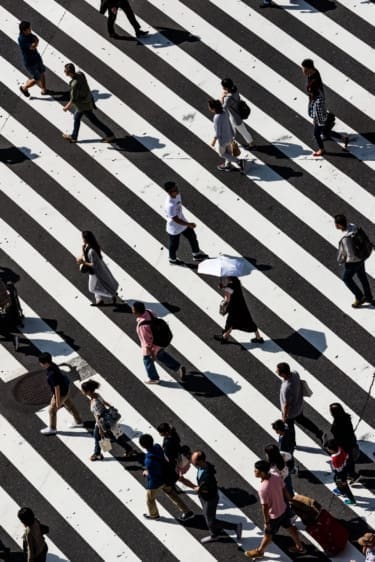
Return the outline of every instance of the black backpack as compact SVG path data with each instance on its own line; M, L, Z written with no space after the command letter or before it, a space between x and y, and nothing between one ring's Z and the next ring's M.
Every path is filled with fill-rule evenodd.
M249 117L251 110L249 106L247 105L245 101L241 100L240 100L238 104L238 108L237 109L238 113L242 120L246 119Z
M372 243L363 229L359 227L356 233L352 234L351 237L353 251L356 257L361 260L365 260L369 258L371 254L373 249L373 245Z
M168 324L161 318L154 317L149 320L144 320L140 322L139 326L146 324L150 325L153 337L153 344L163 348L166 347L171 343L173 336Z

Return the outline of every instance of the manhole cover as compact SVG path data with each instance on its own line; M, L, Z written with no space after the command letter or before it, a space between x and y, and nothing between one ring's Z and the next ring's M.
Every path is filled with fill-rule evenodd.
M31 405L45 405L49 403L51 398L51 392L46 381L46 374L45 370L39 370L28 373L18 380L14 388L13 392L16 400L21 403Z

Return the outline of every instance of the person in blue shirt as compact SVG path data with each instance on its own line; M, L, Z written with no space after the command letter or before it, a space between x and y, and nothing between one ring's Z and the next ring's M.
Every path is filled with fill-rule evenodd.
M41 89L41 94L46 95L49 93L46 87L45 70L42 59L37 49L39 40L32 32L30 22L26 21L21 21L19 25L20 35L19 33L18 41L22 54L24 66L32 78L28 79L25 84L20 86L20 90L25 97L30 97L29 89L37 83Z

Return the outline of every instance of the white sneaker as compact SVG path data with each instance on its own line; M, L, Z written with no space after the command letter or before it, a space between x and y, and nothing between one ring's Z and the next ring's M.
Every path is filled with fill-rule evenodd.
M41 430L40 429L40 433L44 435L54 435L58 432L57 431L56 429L49 428L51 427L47 427Z
M72 429L77 428L83 428L84 426L85 425L81 422L79 423L74 423L68 426L68 427Z

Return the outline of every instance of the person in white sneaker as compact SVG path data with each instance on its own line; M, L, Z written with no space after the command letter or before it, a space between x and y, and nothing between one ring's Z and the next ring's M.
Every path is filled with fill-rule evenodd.
M55 363L53 363L51 353L45 352L39 356L39 362L42 368L46 369L47 378L47 382L51 389L52 395L48 410L49 416L49 426L41 430L41 433L45 435L52 435L56 434L57 412L61 407L65 407L70 412L74 419L74 424L70 427L84 427L80 416L74 404L69 396L70 381L67 375L64 374Z

